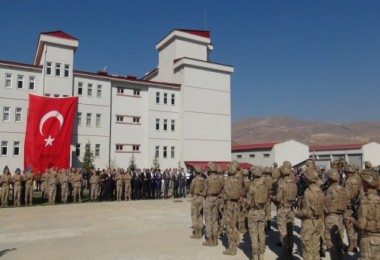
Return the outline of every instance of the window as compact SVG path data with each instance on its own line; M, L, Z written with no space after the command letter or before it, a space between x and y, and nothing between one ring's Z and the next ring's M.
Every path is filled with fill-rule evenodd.
M15 156L19 156L20 154L20 143L19 141L15 141L14 143L14 147L13 154Z
M167 158L167 146L164 146L163 149L163 158Z
M242 158L242 155L237 155L237 158Z
M171 120L171 131L175 131L175 120Z
M133 151L139 151L139 145L133 145L132 148Z
M86 125L87 127L91 126L91 113L87 113L86 118Z
M7 88L11 88L12 86L12 75L10 74L6 74L5 79L5 87Z
M140 90L138 90L134 89L133 91L133 95L138 96L140 96Z
M250 154L249 157L251 158L255 158L255 154Z
M118 87L117 89L117 93L120 94L124 94L124 88L122 88Z
M263 155L264 158L269 158L270 156L270 154L266 153L264 154Z
M36 77L33 76L29 77L29 90L35 90L35 78Z
M156 146L155 149L155 158L159 158L159 146Z
M101 127L101 114L96 114L96 127Z
M171 94L171 105L175 105L175 94Z
M78 82L78 91L77 89L78 95L82 95L83 93L83 83L82 82Z
M70 65L66 64L64 66L64 77L69 77Z
M80 148L81 144L76 144L76 147L75 156L79 157L80 155Z
M22 75L18 75L18 80L17 87L18 89L22 89L23 88L23 84L24 76Z
M92 96L92 84L88 84L87 95L88 96Z
M102 92L102 85L97 85L97 98L101 98Z
M2 141L1 144L1 155L6 156L8 155L8 142L6 141Z
M52 63L51 62L47 62L46 65L46 73L47 75L51 75L52 73Z
M95 147L95 156L98 157L100 156L100 144L96 144Z
M10 120L10 107L4 107L3 110L3 121L5 122L9 122Z
M160 123L160 119L156 119L156 130L159 130Z
M156 92L156 104L159 104L160 102L160 92Z
M171 158L175 158L175 146L171 146Z
M61 75L61 64L60 63L56 63L55 68L55 75L58 77L62 76Z
M123 122L124 117L122 116L116 116L116 121L119 122Z
M60 95L58 94L54 94L54 97L58 98Z
M117 144L116 147L116 151L122 151L123 149L123 145L121 145Z
M15 121L17 122L21 122L22 118L22 108L16 108L15 111Z
M167 131L167 121L169 120L165 119L163 121L163 130L166 131Z
M138 117L133 117L133 123L140 123L140 118Z
M77 126L81 126L82 118L82 114L83 113L79 112L77 114Z
M168 94L166 93L164 93L164 98L163 103L166 104L167 104Z

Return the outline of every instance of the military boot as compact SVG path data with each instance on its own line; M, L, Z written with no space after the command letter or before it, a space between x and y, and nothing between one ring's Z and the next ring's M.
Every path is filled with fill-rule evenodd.
M217 246L218 244L218 240L217 236L213 236L212 242L212 246Z
M197 237L195 238L200 239L202 238L202 231L203 230L199 229L197 231Z
M201 244L204 246L213 246L213 243L211 237L207 237L206 241Z
M237 251L237 249L235 245L230 245L227 250L223 251L223 254L228 255L236 255Z

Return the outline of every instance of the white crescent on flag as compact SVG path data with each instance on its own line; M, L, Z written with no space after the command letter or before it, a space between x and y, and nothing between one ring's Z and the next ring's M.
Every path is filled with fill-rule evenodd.
M59 131L60 131L64 122L64 119L60 112L55 110L47 113L41 118L39 126L39 130L41 135L44 136L43 130L43 126L44 124L48 119L53 117L58 119L58 120L60 124ZM45 147L49 145L52 146L52 142L54 141L54 138L51 138L50 134L47 139L44 139L46 143L45 142Z

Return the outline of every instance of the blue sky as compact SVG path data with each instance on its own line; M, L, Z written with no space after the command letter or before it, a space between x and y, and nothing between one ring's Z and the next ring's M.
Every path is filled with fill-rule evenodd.
M362 121L380 121L379 105L380 89L380 1L255 1L251 0L231 1L194 0L190 1L159 0L143 1L96 1L17 0L2 2L0 10L0 60L32 63L39 33L57 30L62 30L79 39L79 46L75 58L75 69L95 72L107 66L108 72L114 74L141 76L158 65L158 57L155 47L156 43L174 28L209 30L214 48L210 61L235 66L231 81L232 93L232 118L233 122L249 117L265 117L286 115L308 120L318 120L339 123Z

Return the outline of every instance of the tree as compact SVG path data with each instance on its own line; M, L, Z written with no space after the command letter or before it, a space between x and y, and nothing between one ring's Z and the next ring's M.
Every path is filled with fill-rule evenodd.
M85 152L83 157L82 168L86 170L87 171L94 166L94 155L92 151L91 150L91 144L89 141L85 146Z
M134 155L132 153L132 156L129 163L129 167L128 168L133 171L137 169L137 168Z
M160 166L158 157L155 157L153 160L153 167L152 168L156 170L160 169Z

